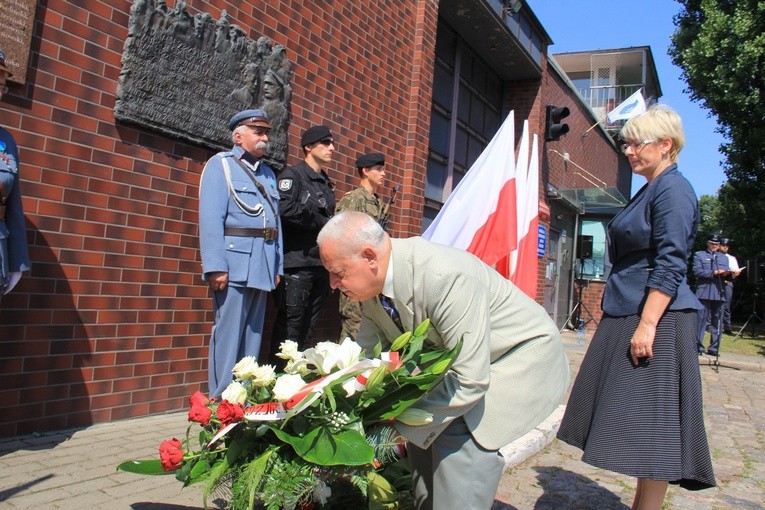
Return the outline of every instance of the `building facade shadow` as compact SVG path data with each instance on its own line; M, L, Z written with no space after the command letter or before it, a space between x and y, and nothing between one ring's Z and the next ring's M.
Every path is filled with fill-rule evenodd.
M93 424L89 393L94 373L89 367L92 356L91 340L74 300L73 290L56 252L49 246L43 226L31 224L28 217L27 226L31 271L24 275L12 292L4 296L0 310L0 398L5 412L0 413L0 436L13 438L0 443L0 456L16 450L50 448L68 439L77 428ZM45 218L35 217L44 223Z

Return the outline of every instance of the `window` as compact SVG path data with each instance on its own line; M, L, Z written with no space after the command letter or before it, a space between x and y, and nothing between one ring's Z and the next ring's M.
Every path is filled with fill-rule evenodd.
M428 161L423 226L424 230L435 217L445 201L500 127L503 92L501 79L486 63L482 61L452 29L440 20L437 34Z
M606 231L608 220L590 219L583 219L581 225L581 236L593 236L592 258L579 259L576 271L579 277L589 279L606 279L610 270L610 264L608 260L606 245Z

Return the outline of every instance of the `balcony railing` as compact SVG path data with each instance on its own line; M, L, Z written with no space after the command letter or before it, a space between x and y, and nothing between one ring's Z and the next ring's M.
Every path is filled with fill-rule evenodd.
M585 88L578 88L578 92L595 113L597 117L607 129L619 129L624 123L624 121L618 121L614 123L608 123L606 119L606 115L639 89L645 86L642 84L627 84L629 85L606 86L596 86Z

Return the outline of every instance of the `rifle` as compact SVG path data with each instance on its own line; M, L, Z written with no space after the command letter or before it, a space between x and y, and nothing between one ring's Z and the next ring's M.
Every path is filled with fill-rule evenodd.
M387 203L383 207L382 214L379 223L383 230L387 230L388 225L390 217L390 209L395 200L395 197L399 188L398 184L393 187L391 195Z

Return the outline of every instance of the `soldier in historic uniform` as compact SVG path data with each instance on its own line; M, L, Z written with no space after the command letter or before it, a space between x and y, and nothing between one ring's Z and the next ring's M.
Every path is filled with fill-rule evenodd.
M233 149L215 155L207 163L202 173L199 191L200 242L203 276L213 291L214 322L210 342L209 378L210 396L219 396L232 380L232 368L243 356L259 356L268 293L276 288L283 273L282 231L279 216L279 196L274 172L262 159L266 152L270 123L264 110L243 110L232 117L228 126L232 131Z
M697 349L700 354L704 352L704 340L707 324L710 324L711 340L707 354L714 356L718 355L720 342L723 307L725 301L724 286L724 278L730 274L727 257L718 252L721 238L718 234L713 234L708 237L706 249L695 252L693 259L693 272L697 280L696 296L704 307L699 315L697 345Z
M378 196L377 191L383 183L385 176L385 156L381 153L368 153L358 157L355 164L360 178L359 187L346 193L336 206L336 213L346 210L364 212L379 222L383 215L383 204ZM349 299L346 295L341 293L339 297L339 309L342 321L341 340L348 337L356 340L361 324L361 310L360 303Z
M18 157L17 146L13 137L8 131L0 126L0 301L3 295L11 291L21 278L22 272L30 269L21 191L19 186ZM5 55L0 49L0 100L7 91L6 81L12 74L5 64Z
M335 210L334 191L325 170L331 162L335 147L331 130L326 126L320 125L308 128L301 136L301 146L304 152L304 160L296 165L286 168L279 174L278 185L280 196L280 213L284 231L284 277L275 294L278 310L271 342L271 362L279 366L283 362L276 356L281 342L287 339L296 341L301 351L311 345L313 329L319 317L320 310L330 291L328 274L321 262L316 240L319 231L333 215Z

